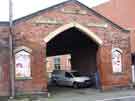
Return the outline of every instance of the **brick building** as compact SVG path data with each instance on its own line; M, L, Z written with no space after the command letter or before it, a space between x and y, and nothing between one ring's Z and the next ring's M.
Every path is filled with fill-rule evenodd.
M51 74L53 70L71 70L71 58L70 54L66 54L64 55L60 55L47 57L46 61L46 65L48 76L49 77L51 77Z
M127 30L108 19L94 10L87 7L79 2L75 0L70 0L46 9L24 17L14 21L13 32L13 46L14 50L15 70L15 90L16 94L32 93L36 93L47 92L48 81L47 72L47 63L46 61L47 57L66 54L71 54L71 68L77 70L83 74L88 75L92 73L99 72L101 87L104 90L111 89L115 87L123 87L131 85L131 53L130 32ZM0 22L0 41L1 45L0 60L0 94L1 96L10 94L10 88L11 88L9 76L9 50L8 41L9 27L8 22Z
M135 24L134 20L135 16L135 13L131 12L134 11L135 11L135 5L134 7L135 1L133 0L109 0L109 1L105 3L100 5L93 8L95 10L106 17L112 21L125 28L130 30L131 32L131 49L133 57L135 53L135 44L134 46L135 38ZM135 62L134 63L135 65Z

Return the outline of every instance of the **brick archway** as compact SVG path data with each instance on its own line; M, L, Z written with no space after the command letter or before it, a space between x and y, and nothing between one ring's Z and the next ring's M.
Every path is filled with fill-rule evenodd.
M63 37L65 37L70 34L71 35L73 35L68 32L65 31L67 31L75 29L79 31L77 32L80 32L80 34L79 33L74 36L75 37L79 36L81 34L83 35L84 39L84 40L86 39L91 41L86 41L86 46L82 48L84 49L80 48L82 46L76 47L78 48L74 47L79 50L78 53L75 51L77 50L70 49L73 51L70 53L72 58L71 64L72 66L71 68L74 70L76 70L82 73L83 74L89 75L88 74L88 70L90 75L90 72L92 75L92 73L94 74L97 70L100 71L100 69L98 65L99 56L98 58L97 56L99 47L103 45L103 41L94 33L84 26L76 22L73 22L66 24L58 28L54 31L47 35L44 39L44 41L46 44L45 53L46 51L46 57L59 55L64 53L63 52L65 52L65 53L70 51L68 51L66 50L62 52L62 53L54 53L58 50L55 46L56 50L52 49L54 48L48 48L48 47L52 45L54 47L52 43L57 43L57 45L61 44L59 42L58 44L56 40L58 36L59 38L61 34L61 37L63 33ZM82 62L78 62L81 60L78 56L80 56L76 54L80 54L84 56L86 56L82 58L83 62L82 60ZM83 65L87 67L96 67L93 69L83 68L82 67ZM51 52L51 56L50 53L48 56L48 52L52 51L50 50L56 51L52 53ZM89 62L89 58L91 61L91 59L95 62ZM83 61L87 61L86 62L86 64L82 64L84 63ZM62 42L63 40L60 42L63 44L66 42ZM93 50L91 46L93 45L94 43ZM81 63L79 65L79 67L77 62ZM88 44L90 44L90 48L89 46L88 48ZM47 68L47 62L46 64L46 70ZM81 39L83 38L81 37L80 37ZM68 49L70 46L69 44L69 46ZM88 61L85 60L87 59ZM84 36L86 36L85 38ZM57 47L59 47L58 45ZM78 59L80 60L76 60ZM81 70L83 69L83 71ZM51 42L51 45L50 44Z
M103 43L103 41L96 35L88 29L82 25L76 22L71 22L71 23L64 25L60 27L54 31L52 32L44 38L45 43L47 43L56 36L60 34L62 32L69 29L74 27L78 29L83 32L95 42L99 45L101 46Z

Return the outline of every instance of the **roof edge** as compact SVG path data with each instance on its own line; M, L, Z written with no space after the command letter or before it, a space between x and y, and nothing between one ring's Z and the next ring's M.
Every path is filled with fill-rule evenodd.
M43 12L54 8L58 6L62 6L60 5L73 1L77 1L75 0L66 0L66 1L59 3L44 9L40 10L37 11L28 15L24 16L20 18L15 19L13 22L14 24L21 20L25 19L26 20L32 17L37 15L38 14Z
M122 27L118 24L117 24L104 16L99 13L93 9L76 0L66 0L66 1L59 3L55 5L49 7L35 12L20 18L14 20L13 23L14 24L15 24L22 20L26 20L31 18L35 16L40 13L47 11L54 8L58 6L60 6L69 2L76 2L85 7L89 10L93 12L96 16L101 17L101 18L109 23L115 27L125 32L129 32L131 31ZM9 25L9 22L0 22L0 25Z
M80 2L76 0L75 1L79 3L83 6L84 6L91 11L96 15L100 17L112 25L119 29L120 29L125 32L130 32L130 30L126 29L123 27L122 27L118 24L112 21L98 12L95 10L87 6Z
M0 26L9 26L9 22L7 21L0 21Z

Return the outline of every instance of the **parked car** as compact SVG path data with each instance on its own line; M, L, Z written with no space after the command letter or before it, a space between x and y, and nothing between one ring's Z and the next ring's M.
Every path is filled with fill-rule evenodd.
M91 85L93 83L92 79L88 76L84 76L80 75L80 73L76 71L70 71L58 70L54 70L52 73L52 82L57 85L70 86L74 87L75 88L83 87L87 87Z

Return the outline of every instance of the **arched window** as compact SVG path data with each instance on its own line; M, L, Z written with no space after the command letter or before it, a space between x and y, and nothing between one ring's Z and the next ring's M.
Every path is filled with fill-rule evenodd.
M30 66L31 62L31 54L30 53L32 50L26 47L22 46L20 47L18 47L14 50L15 54L15 78L18 79L31 79L31 64Z
M112 51L112 69L113 73L121 73L122 71L122 50L118 48L113 48Z

